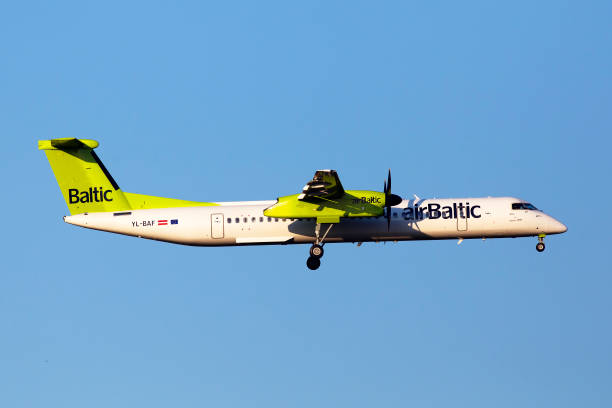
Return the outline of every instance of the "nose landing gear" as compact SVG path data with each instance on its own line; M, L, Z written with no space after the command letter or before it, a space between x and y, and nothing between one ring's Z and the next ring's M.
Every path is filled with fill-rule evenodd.
M543 241L545 236L545 234L542 234L538 236L538 242L536 245L536 250L539 252L543 252L545 249L545 245Z

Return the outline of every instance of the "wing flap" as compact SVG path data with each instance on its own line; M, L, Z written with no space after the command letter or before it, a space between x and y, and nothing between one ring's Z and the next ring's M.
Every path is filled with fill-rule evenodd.
M236 238L236 244L270 244L289 243L294 238L291 236L280 236L276 237L240 237Z
M312 180L307 183L304 187L302 193L298 196L298 200L306 201L307 200L313 200L319 198L336 199L342 197L345 193L336 170L317 170Z

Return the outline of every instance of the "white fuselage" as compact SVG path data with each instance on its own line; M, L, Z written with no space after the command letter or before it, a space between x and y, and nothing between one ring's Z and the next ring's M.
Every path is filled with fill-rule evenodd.
M352 242L504 237L533 236L566 232L567 228L560 222L539 210L512 210L512 203L525 203L513 197L489 198L465 198L406 200L391 209L390 228L385 216L373 217L341 218L340 223L334 224L325 237L325 242ZM204 246L314 243L316 238L316 219L286 219L270 218L263 215L263 211L277 202L274 201L222 203L212 206L135 210L120 212L86 213L64 217L65 222L83 227L180 244ZM321 236L325 233L329 225L325 223L321 228Z

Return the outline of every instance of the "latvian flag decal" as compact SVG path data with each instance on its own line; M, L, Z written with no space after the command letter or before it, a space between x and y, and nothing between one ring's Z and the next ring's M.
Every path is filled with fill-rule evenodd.
M169 221L170 220L164 219L166 220L158 220L158 226L165 226L169 225L169 222L172 225L178 224L178 219L173 219Z

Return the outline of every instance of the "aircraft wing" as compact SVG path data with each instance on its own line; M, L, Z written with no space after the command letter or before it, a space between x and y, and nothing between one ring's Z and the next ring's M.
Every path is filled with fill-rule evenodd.
M298 200L305 201L312 199L322 198L335 199L342 197L345 193L337 173L335 170L317 170L314 175L313 179L304 186L302 193L298 196Z

